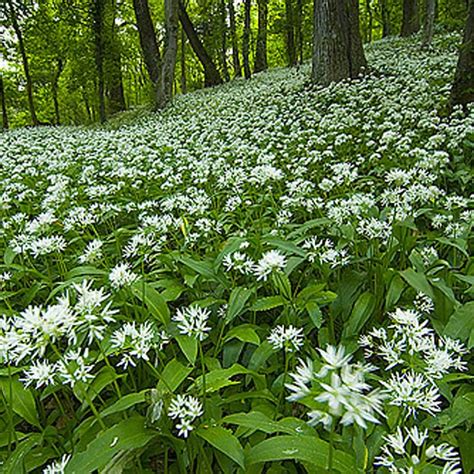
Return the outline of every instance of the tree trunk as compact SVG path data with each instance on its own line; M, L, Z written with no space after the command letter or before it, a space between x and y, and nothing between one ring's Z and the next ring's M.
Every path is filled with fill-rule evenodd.
M251 77L250 62L249 56L250 54L250 39L251 17L251 0L245 0L244 7L244 26L242 42L242 51L243 59L244 75L247 80Z
M369 43L372 42L373 28L373 14L371 6L371 0L366 0L366 6L368 19L367 24L367 40Z
M418 0L403 0L403 15L401 33L401 37L407 37L412 35L418 32L420 28L420 24L418 8Z
M294 23L293 0L285 0L286 30L286 41L288 61L288 66L294 66L296 63L295 33L294 30Z
M220 5L219 3L220 8L221 26L221 60L222 70L223 76L225 81L229 81L230 77L227 62L227 14L225 0L220 0Z
M461 105L464 107L469 103L474 101L474 0L471 0L469 5L468 16L466 23L463 40L460 50L453 86L451 91L450 106Z
M254 66L254 72L258 72L266 70L268 66L267 63L267 39L268 7L268 0L257 0L258 12L258 28L255 59Z
M152 20L148 4L148 0L133 0L133 3L139 36L142 53L145 64L149 77L154 85L158 82L160 75L160 69L161 57Z
M9 128L8 116L7 111L6 104L6 100L4 86L3 79L0 75L0 98L2 114L2 128L5 130Z
M222 83L222 79L212 59L207 52L198 36L196 31L188 15L184 5L180 0L179 3L179 19L192 47L194 52L203 66L205 79L204 87L211 87Z
M385 38L391 35L391 34L390 11L388 5L388 0L380 0L380 4L382 21L382 37Z
M180 62L181 70L180 87L183 94L187 93L187 85L186 62L186 37L183 28L181 28L181 47Z
M345 3L338 0L315 0L314 17L314 38L312 76L317 83L325 85L348 78L357 78L367 65L362 45L359 28L358 0L349 0Z
M60 76L63 70L64 66L63 62L61 58L57 58L57 69L53 77L52 86L52 91L53 101L55 113L55 124L58 125L60 124L60 113L58 97L58 84Z
M177 55L178 43L177 39L178 35L178 0L165 0L165 26L166 30L165 41L165 47L161 75L161 80L158 85L157 92L157 107L161 109L165 107L171 101L173 94L174 75Z
M104 67L104 20L105 0L92 0L92 26L94 35L95 53L95 59L98 83L99 111L99 117L101 122L106 122L105 101L105 90Z
M296 22L295 27L295 37L297 53L297 60L299 64L303 63L303 0L297 0Z
M230 28L232 47L232 53L233 65L234 73L235 77L239 77L242 75L240 62L236 29L235 13L233 0L229 0L228 5L229 16Z
M423 28L423 32L422 47L427 48L431 45L433 37L435 16L436 4L436 0L425 0L425 15Z
M12 0L8 0L11 23L17 38L25 76L28 102L32 125L36 126L40 124L36 114L33 93L33 84L29 68L29 61L27 56L22 32L17 19L17 15Z

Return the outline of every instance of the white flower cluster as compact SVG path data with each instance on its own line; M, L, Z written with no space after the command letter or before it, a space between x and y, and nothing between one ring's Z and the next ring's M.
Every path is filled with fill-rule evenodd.
M393 405L401 406L411 415L416 416L419 411L424 411L432 414L440 410L441 403L439 390L435 382L453 370L464 371L467 367L466 362L462 360L462 356L468 352L461 342L448 337L438 338L430 327L428 319L423 319L419 311L399 308L389 316L393 322L387 329L382 328L373 330L360 338L360 345L365 348L365 354L367 358L374 357L380 358L385 364L384 371L395 370L387 379L381 382L385 387ZM426 298L418 298L426 308L427 302Z
M113 288L118 289L129 286L133 283L138 280L138 275L131 271L131 266L127 263L119 263L110 271L109 278L111 284Z
M188 395L184 395L178 394L171 402L168 411L168 415L172 420L177 419L176 429L178 429L178 435L187 438L189 434L193 429L193 424L194 420L203 414L203 408L201 402L195 397Z
M325 350L319 349L320 360L316 361L309 360L305 361L301 360L296 369L296 373L291 373L292 383L286 384L286 388L292 393L286 399L290 401L299 401L311 408L308 414L310 426L322 423L326 429L330 429L337 420L344 425L356 424L363 428L367 428L367 422L374 423L379 423L376 415L384 416L382 409L382 403L385 397L380 390L372 390L370 385L365 381L366 375L373 370L372 366L351 363L352 355L346 355L344 347L335 347L329 344Z
M177 326L180 334L192 337L202 342L207 336L211 328L207 324L211 312L207 309L196 306L189 306L187 307L178 309L176 314L173 317L173 321L178 322Z
M454 448L446 443L437 445L427 443L429 437L428 430L420 430L416 426L404 429L405 435L398 426L396 433L384 437L386 444L382 446L382 454L375 458L375 465L388 468L389 472L395 474L413 474L417 472L441 472L444 474L461 474L460 461L459 455ZM440 462L445 462L441 465L440 466Z
M267 339L276 351L282 349L289 352L296 352L303 346L304 342L304 336L302 328L295 328L294 326L290 325L286 327L282 325L277 325L271 332Z
M348 265L350 259L347 250L342 248L336 248L333 241L330 239L320 240L316 237L310 237L303 243L302 247L308 251L307 256L309 262L319 262L322 264L328 264L332 268Z

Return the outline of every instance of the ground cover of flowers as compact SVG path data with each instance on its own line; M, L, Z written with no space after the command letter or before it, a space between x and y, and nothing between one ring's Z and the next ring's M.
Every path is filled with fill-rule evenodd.
M322 89L310 85L308 68L279 70L179 98L170 110L116 128L46 128L14 131L0 135L1 284L0 303L0 472L87 473L91 472L242 473L350 472L437 473L470 472L474 465L472 354L474 343L474 267L472 257L472 168L474 113L441 118L437 111L448 96L459 36L437 37L434 50L421 52L417 44L396 39L377 43L368 52L373 71L363 80Z

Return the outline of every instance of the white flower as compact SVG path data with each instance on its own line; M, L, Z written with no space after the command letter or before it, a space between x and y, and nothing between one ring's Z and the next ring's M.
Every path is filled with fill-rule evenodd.
M206 325L211 312L207 309L196 306L190 306L188 307L178 309L176 314L173 316L173 320L177 322L179 331L181 334L196 338L200 341L203 341L207 336L207 332L209 332L211 328Z
M138 275L132 272L128 263L120 263L115 266L111 271L109 275L109 280L113 288L118 289L124 287L129 286L133 283L138 279Z
M299 328L296 328L291 325L287 327L279 325L272 330L268 340L275 350L283 349L290 352L297 351L303 346L304 340L303 329Z
M182 395L178 394L171 402L168 409L168 416L172 419L178 419L179 422L175 425L178 430L178 435L186 438L189 434L189 432L194 428L192 424L194 420L203 414L203 408L201 402L195 397L188 395Z
M273 271L278 270L282 270L285 266L287 261L286 257L277 250L271 250L264 253L261 259L257 263L254 268L254 273L258 280L266 281L268 277Z
M339 369L343 367L351 361L352 357L350 354L346 355L344 346L336 347L329 344L325 350L318 348L318 350L324 362L324 364L320 371L318 375L320 377L325 377L328 372L334 370Z
M51 363L47 361L33 361L31 365L25 372L24 377L19 380L24 381L26 388L30 385L35 384L35 388L38 389L42 387L54 384L54 379L57 370L56 365Z
M80 255L78 259L80 264L91 264L96 262L102 258L103 254L102 250L103 242L99 239L95 239L88 243L88 244L82 255Z
M66 467L71 457L71 455L64 454L60 460L54 461L54 462L43 469L43 474L64 474L65 470Z

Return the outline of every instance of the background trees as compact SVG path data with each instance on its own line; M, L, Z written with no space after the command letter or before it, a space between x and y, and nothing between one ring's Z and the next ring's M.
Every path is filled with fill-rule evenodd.
M339 4L328 16L313 17L313 0L182 0L178 5L178 29L168 27L165 0L3 0L0 19L0 69L3 85L3 126L69 123L86 123L103 120L125 110L158 102L158 91L167 44L176 52L175 67L166 89L174 94L214 85L244 74L246 78L269 67L298 64L315 56L322 60L316 61L312 72L323 83L342 77L355 77L365 63L358 37L357 14L353 13L357 8L362 42L370 42L395 33L412 34L423 23L423 44L429 46L433 32L433 24L442 29L459 29L464 25L467 14L467 3L463 0L356 0L342 11ZM337 25L344 23L348 28L339 28L340 40L331 45L322 40L335 28L332 21ZM315 0L318 11L324 3L332 4L332 0ZM317 26L315 47L313 51L313 28L316 20ZM333 57L333 65L321 59ZM329 54L331 48L335 48L335 55Z

